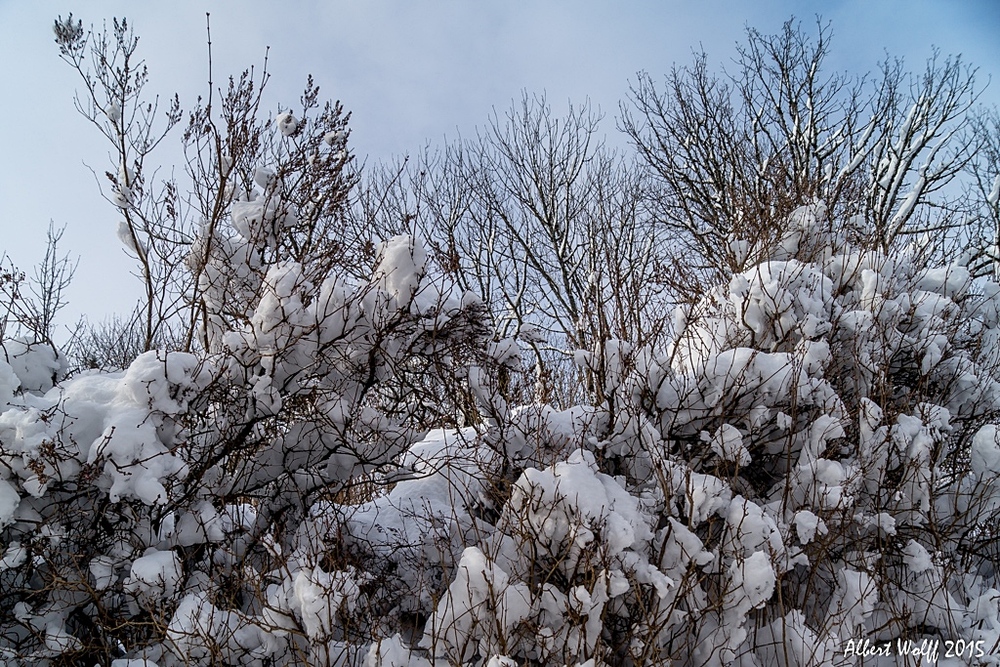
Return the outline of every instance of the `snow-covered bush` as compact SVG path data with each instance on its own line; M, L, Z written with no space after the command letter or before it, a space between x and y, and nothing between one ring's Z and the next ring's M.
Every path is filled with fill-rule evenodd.
M986 655L997 646L996 565L993 528L1000 506L994 491L1000 471L996 427L1000 398L995 349L998 325L997 285L973 282L963 266L928 267L916 251L889 253L852 247L837 235L821 204L797 210L772 256L676 314L677 336L667 351L634 350L618 340L578 356L604 383L604 404L573 417L535 410L537 417L501 428L515 453L529 423L540 452L553 445L543 434L566 424L550 464L511 457L522 468L496 514L455 513L479 521L474 544L452 549L452 577L444 581L432 613L425 608L423 634L389 633L378 646L411 647L413 664L444 658L448 664L484 664L496 656L522 664L809 664L852 663L848 641L978 640ZM412 664L388 659L376 647L369 655L372 664Z
M852 247L839 237L820 204L797 210L772 256L676 314L677 336L667 351L634 350L618 340L578 356L605 383L603 404L567 415L535 408L511 411L511 424L491 426L504 439L509 464L518 469L497 512L477 511L466 502L483 488L452 501L474 543L450 541L452 575L441 582L433 609L423 604L423 631L394 626L369 653L369 664L427 664L434 658L453 664L482 664L507 658L517 664L856 664L849 642L883 642L962 639L990 656L1000 642L995 539L1000 448L995 425L1000 405L996 350L999 287L991 282L973 282L962 265L928 266L916 250L889 253ZM550 464L518 456L529 430L537 452L549 452ZM448 564L437 560L433 571L448 573ZM502 471L495 460L483 470Z
M351 614L368 574L349 567L330 571L326 552L298 546L299 525L320 505L392 462L423 432L386 400L399 368L416 356L437 359L476 339L477 302L423 284L418 265L398 249L413 246L408 239L393 239L369 285L350 285L331 278L318 288L305 283L296 264L283 264L269 270L262 296L247 326L224 334L218 353L147 352L120 373L82 373L45 392L18 389L23 383L6 363L5 410L0 416L0 523L3 527L5 611L0 614L0 651L36 662L74 651L130 651L157 637L165 643L151 659L162 661L164 649L183 660L229 652L235 665L250 641L261 657L293 650L287 633L254 635L250 627L301 627L298 640L340 636L337 613Z
M649 374L649 414L662 434L662 454L657 461L663 494L661 516L669 517L668 541L681 525L711 557L682 574L683 598L666 618L658 637L665 655L687 664L725 664L753 654L762 664L787 647L789 664L819 664L844 651L849 639L986 639L991 647L997 638L973 623L972 612L996 575L991 523L996 514L989 460L1000 402L996 355L998 287L990 282L974 284L964 266L928 267L914 251L888 253L853 248L838 237L821 204L796 210L777 249L769 258L715 289L694 307L678 310L676 339Z
M126 245L140 263L173 262L179 247L187 254L169 272L185 271L190 318L186 351L149 349L119 371L83 371L61 381L65 361L51 347L3 340L8 356L0 365L0 658L4 664L106 664L115 658L145 659L150 664L327 664L341 654L364 655L383 609L389 570L348 551L344 541L322 541L313 528L325 509L352 506L394 480L417 475L412 444L422 441L429 425L460 421L458 404L471 403L470 368L491 372L496 363L488 351L480 299L428 274L425 249L417 239L397 235L373 249L374 265L365 277L346 270L330 228L343 220L344 198L352 179L345 173L346 119L329 104L316 119L283 114L260 149L246 133L260 133L250 83L244 81L230 89L221 117L229 136L222 136L205 109L195 111L186 139L199 150L216 150L199 194L214 217L205 216L188 241L159 254L155 243L178 243L149 224L139 159L119 176L133 183L125 217ZM62 43L66 57L80 66L86 37L71 30ZM94 47L134 51L124 22L115 22L115 37ZM304 97L305 112L316 106L314 87ZM348 535L347 521L333 523L334 534ZM141 272L145 281L155 280L158 269ZM122 115L106 120L116 132ZM235 163L218 149L237 152ZM442 388L465 388L442 396Z

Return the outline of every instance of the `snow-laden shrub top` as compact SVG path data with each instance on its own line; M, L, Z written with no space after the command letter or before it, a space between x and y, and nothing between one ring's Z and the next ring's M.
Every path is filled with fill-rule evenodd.
M559 411L545 405L511 406L500 377L518 361L516 340L487 341L480 301L431 274L420 241L405 236L384 242L369 282L328 275L317 281L296 261L252 265L269 238L249 200L235 207L229 241L217 244L203 274L214 331L204 355L149 351L120 373L84 373L50 386L54 361L21 345L0 367L0 656L10 664L53 664L101 648L120 665L612 665L808 665L843 660L848 640L961 639L990 647L1000 638L995 527L1000 505L999 375L1000 285L973 281L963 266L928 267L916 252L885 253L854 248L836 236L820 205L798 210L772 254L676 313L674 342L666 350L646 350L615 339L575 355L582 371L601 390L598 404ZM451 426L427 431L413 389L420 386L439 392L439 424L452 409ZM293 133L295 118L281 117L278 130Z

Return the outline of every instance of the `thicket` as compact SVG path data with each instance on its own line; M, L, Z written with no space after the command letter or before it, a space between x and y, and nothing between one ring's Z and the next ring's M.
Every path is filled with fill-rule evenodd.
M959 641L965 662L990 662L1000 651L997 519L1000 512L1000 285L997 280L1000 171L996 112L978 109L975 70L935 53L917 76L888 59L873 77L828 72L829 27L808 33L791 21L773 36L749 30L734 74L713 74L704 55L670 73L662 86L641 74L618 121L636 151L613 151L597 140L600 117L585 105L558 118L543 98L526 97L474 138L362 173L349 149L348 115L309 82L298 105L270 116L260 108L267 67L216 84L185 114L176 98L161 109L144 95L147 73L125 20L95 34L70 17L54 24L60 54L82 77L77 107L113 147L105 194L120 215L118 234L146 290L133 315L79 328L64 350L54 329L73 265L58 251L59 232L32 280L9 265L0 276L4 310L0 386L0 658L10 665L144 665L763 665L860 664L847 642ZM178 125L187 158L186 179L154 182L156 149Z

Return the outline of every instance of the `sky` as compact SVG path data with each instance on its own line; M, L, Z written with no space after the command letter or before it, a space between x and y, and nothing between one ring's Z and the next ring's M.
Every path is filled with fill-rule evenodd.
M1000 0L845 0L839 1L599 0L445 0L207 1L136 2L113 0L78 2L0 0L0 250L25 271L42 258L49 221L66 228L62 246L80 260L61 321L66 326L85 316L94 322L131 311L141 288L117 235L118 213L100 196L105 184L94 177L110 167L104 139L74 110L73 95L80 86L76 73L59 59L51 28L54 18L72 13L87 26L126 15L140 38L139 51L150 69L149 91L166 96L178 93L184 108L207 91L206 11L211 14L215 82L253 65L260 67L266 50L271 77L267 109L296 104L307 75L313 74L324 99L339 99L352 114L351 141L355 156L370 163L410 154L485 126L494 110L501 115L522 92L545 94L556 112L586 100L606 114L603 129L611 143L623 143L614 124L620 104L639 70L659 78L675 64L688 64L694 51L704 50L715 67L730 66L747 27L774 34L793 15L810 28L818 15L833 26L830 68L859 74L874 70L886 54L903 57L909 69L919 71L934 46L977 66L981 83L994 78L981 99L986 104L1000 103ZM181 172L178 131L156 156L162 173Z

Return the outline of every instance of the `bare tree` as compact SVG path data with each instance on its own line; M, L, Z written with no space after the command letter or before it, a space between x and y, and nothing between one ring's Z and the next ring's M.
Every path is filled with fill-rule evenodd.
M809 35L792 19L775 36L748 29L746 43L739 46L735 73L712 74L705 53L696 55L693 65L672 69L661 91L649 75L641 72L628 105L622 105L622 125L657 184L656 200L659 222L672 232L676 255L687 258L691 284L714 279L728 271L739 270L749 261L746 240L776 240L793 209L821 199L834 219L849 221L848 230L855 240L885 249L916 234L955 229L962 224L954 194L948 188L973 156L974 140L969 128L980 87L976 85L975 72L957 57L942 58L935 50L921 75L908 74L899 59L886 59L878 77L830 73L827 66L831 32L828 24L818 23L816 36Z
M587 104L570 108L565 117L556 116L544 97L524 96L503 116L496 114L474 140L457 140L437 152L427 151L413 163L384 168L370 183L366 216L379 221L375 227L385 231L415 230L427 239L439 269L455 278L462 287L482 295L493 316L495 329L500 337L517 336L531 350L542 396L552 384L551 373L562 364L562 373L574 373L570 360L574 350L599 350L608 338L625 338L644 344L664 335L661 242L645 208L646 180L625 157L605 147L599 136L600 115Z
M150 157L170 131L183 118L177 96L168 101L162 113L159 97L148 99L145 92L149 70L137 54L138 40L126 20L113 20L111 29L98 32L88 31L70 14L65 20L60 17L54 26L60 57L80 74L84 87L75 97L76 108L111 145L112 165L105 175L108 185L104 198L119 210L122 217L117 231L127 253L136 260L144 293L135 315L142 332L144 350L152 349L182 307L183 280L184 234L178 219L178 188L172 179L164 181L157 192L155 168L150 162Z
M883 77L873 119L879 121L872 159L868 162L867 201L863 214L873 225L873 242L887 250L899 238L956 229L963 224L957 192L948 193L948 187L964 170L974 155L976 143L971 127L975 119L974 106L982 89L976 84L974 68L964 64L958 56L941 57L936 49L927 62L924 72L917 75L904 74L899 60L883 65Z
M968 255L970 268L976 276L989 275L995 279L1000 278L1000 111L995 107L975 117L973 128L978 140L974 158L969 165L965 195L970 205L969 235L972 241Z
M150 155L184 116L176 95L170 102L162 122L157 121L159 99L147 100L143 91L148 80L147 66L137 56L138 41L125 20L113 20L111 31L87 31L70 17L56 21L55 32L61 56L84 80L84 93L76 98L77 109L111 142L117 173L106 172L111 188L106 197L124 216L118 232L127 252L136 259L145 292L136 314L143 333L142 351L166 345L186 350L210 344L210 330L248 317L246 301L229 303L225 312L219 309L221 300L237 298L232 286L204 274L212 256L234 250L223 237L235 203L240 221L271 240L257 264L264 267L279 255L306 262L317 275L325 274L333 257L341 264L348 262L351 254L335 228L354 178L349 173L350 154L346 151L348 117L338 103L320 104L318 87L309 79L301 99L301 112L296 119L289 108L276 119L264 116L260 103L269 77L266 57L261 71L249 69L217 90L212 79L211 34L208 27L208 94L191 109L183 135L187 184L183 188L173 176L162 182L159 192L153 190L156 173ZM263 274L246 276L241 287L262 282ZM271 131L277 121L281 131ZM318 109L317 118L308 115Z
M66 306L66 291L72 280L77 264L69 259L69 255L61 253L59 247L65 228L56 229L50 222L47 232L46 250L42 261L34 269L30 278L4 258L7 265L0 274L0 293L3 297L5 314L0 325L0 339L16 336L29 339L33 343L43 343L55 348L55 326L57 314Z

